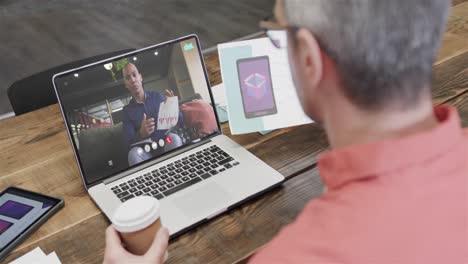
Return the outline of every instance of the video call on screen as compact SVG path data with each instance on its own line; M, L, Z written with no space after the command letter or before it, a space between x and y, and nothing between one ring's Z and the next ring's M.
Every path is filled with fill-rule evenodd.
M218 127L196 39L192 37L170 44L150 49L108 62L99 64L55 78L55 84L61 100L73 140L77 149L82 169L88 183L93 183L128 168L162 155L167 152L198 141L218 131Z

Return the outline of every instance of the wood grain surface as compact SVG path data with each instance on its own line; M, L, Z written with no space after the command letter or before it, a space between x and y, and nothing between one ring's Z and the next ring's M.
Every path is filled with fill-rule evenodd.
M447 102L465 93L468 89L468 71L467 67L468 63L468 51L440 64L439 64L434 67L432 87L433 96L433 100L435 104L439 104Z
M104 244L104 231L109 223L87 195L83 187L57 104L22 116L0 121L0 190L10 186L15 186L64 198L66 206L23 243L7 258L6 263L39 245L46 253L56 251L63 263L102 263ZM278 130L265 136L256 133L234 136L230 135L228 125L223 125L223 132L287 177L288 181L282 186L219 217L188 232L170 243L170 257L168 263L230 263L242 260L261 247L268 241L284 226L291 222L309 200L320 195L322 188L316 165L318 155L329 147L324 132L319 126L313 124ZM468 13L467 2L455 1L441 50L434 65L433 90L435 104L447 103L458 108L464 126L468 126L468 50L466 44L468 40L466 18ZM211 84L215 85L221 82L218 59L216 53L205 57Z

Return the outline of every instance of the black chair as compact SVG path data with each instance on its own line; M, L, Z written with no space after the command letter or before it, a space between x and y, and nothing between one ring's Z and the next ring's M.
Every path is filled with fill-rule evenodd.
M136 49L127 49L125 50L116 51L76 61L41 72L15 82L8 88L7 93L11 104L16 115L20 115L57 103L56 95L52 83L52 78L54 74L95 62L130 52Z

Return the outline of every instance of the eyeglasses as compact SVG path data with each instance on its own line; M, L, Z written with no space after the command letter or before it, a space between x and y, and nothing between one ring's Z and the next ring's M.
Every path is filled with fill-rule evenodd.
M281 25L273 20L272 21L272 17L269 17L259 22L259 28L263 29L264 33L269 39L274 47L281 49L285 49L288 45L288 39L291 41L300 28L301 27L295 26L289 26L291 25L285 26ZM320 45L321 50L327 54L330 58L335 59L338 57L334 51L330 49L325 46Z
M283 26L278 23L274 21L271 21L269 17L259 22L259 27L264 30L264 34L268 37L274 47L281 49L286 48L288 43L287 39L288 39L287 35L291 33L293 33L297 31L297 27L287 26Z
M277 23L273 21L268 20L268 18L264 20L259 22L259 24L260 28L264 30L264 34L268 37L271 42L273 46L279 49L282 49L287 47L287 38L285 33L287 29L288 28L284 27Z

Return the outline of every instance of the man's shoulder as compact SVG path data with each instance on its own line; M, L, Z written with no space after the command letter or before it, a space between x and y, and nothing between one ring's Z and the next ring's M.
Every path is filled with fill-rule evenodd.
M336 226L346 222L338 221L332 217L331 213L333 205L328 204L326 194L325 194L307 203L302 211L292 223L282 229L277 236L251 258L251 263L289 263L309 263L313 262L320 263L328 263L332 261L326 256L319 255L319 250L325 249L328 251L337 245L330 239L332 234L336 233L336 230L344 230ZM318 237L322 239L313 239Z
M133 97L128 104L124 106L123 105L122 112L125 114L130 114L130 115L138 109L138 104L134 101Z
M146 95L149 97L161 98L163 97L161 93L157 91L153 90L145 90Z
M129 110L132 106L133 104L131 100L129 103L122 108L122 111L126 112L129 111Z

